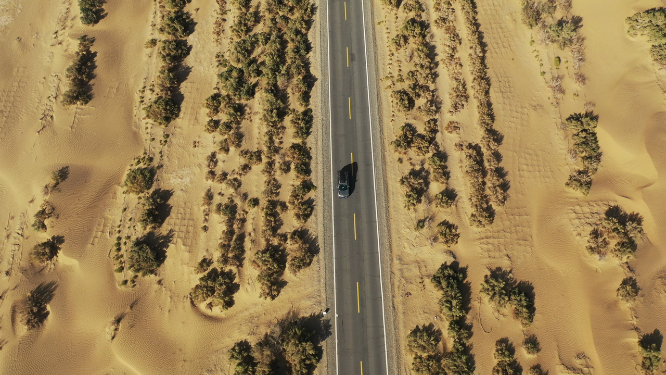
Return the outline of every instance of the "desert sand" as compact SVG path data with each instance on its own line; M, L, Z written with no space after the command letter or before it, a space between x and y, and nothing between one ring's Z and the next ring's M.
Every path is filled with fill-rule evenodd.
M194 0L186 7L196 22L195 31L187 40L193 49L184 64L192 69L180 86L183 99L180 117L165 128L145 120L141 100L160 66L155 51L144 47L145 42L158 36L153 26L157 21L156 2L107 2L104 6L106 16L94 27L80 25L77 2L60 0L33 2L2 0L0 4L0 36L2 76L0 80L0 123L2 148L0 159L0 216L4 222L0 251L0 318L0 372L4 374L161 374L223 374L233 370L226 354L234 342L244 339L255 342L290 310L306 316L325 310L323 272L319 257L307 268L296 275L285 271L286 286L276 301L261 299L255 282L257 271L248 263L258 246L260 215L257 209L248 215L246 230L255 236L248 241L245 266L236 279L241 289L235 294L235 305L227 311L201 309L191 305L188 295L200 276L193 271L201 257L214 255L223 226L219 216L211 215L208 233L203 233L202 197L208 186L221 190L204 179L206 156L216 149L214 137L203 131L207 113L202 107L204 99L213 93L219 69L214 56L225 47L214 42L215 1ZM123 223L121 236L139 236L143 231L135 224L141 211L135 196L123 194L123 178L129 164L146 149L164 167L158 171L154 187L172 191L171 212L160 230L165 234L172 229L173 240L167 250L166 260L156 275L138 279L136 288L119 286L124 275L114 273L113 248L118 224ZM97 52L92 101L84 106L63 107L58 98L66 88L65 72L77 47L77 37L85 34L97 38L92 51ZM49 305L50 314L43 327L28 332L20 323L15 306L30 290L43 281L58 281L55 297ZM66 238L55 264L44 268L31 265L28 254L34 245L57 233ZM31 230L32 215L46 198L56 208L56 216L49 220L47 234ZM44 187L50 181L51 171L69 165L70 177L46 197ZM244 182L252 197L261 192L263 181L257 168ZM220 156L220 166L229 171L238 165L238 150L227 158ZM307 225L316 234L321 223L318 206ZM255 149L261 144L257 133L248 135L243 148ZM318 157L312 162L314 184L322 184ZM282 200L288 198L290 183L283 178ZM285 229L296 227L289 215L284 213ZM316 129L310 141L316 150L319 135ZM317 38L320 25L316 20L311 36ZM314 88L312 103L319 103L318 88ZM163 134L170 134L167 145L162 144ZM318 76L319 64L313 64L313 75ZM325 357L316 373L326 368ZM319 59L316 49L311 58Z
M429 280L442 263L456 260L466 269L471 292L467 323L472 324L471 351L479 374L491 373L496 340L507 337L516 348L516 358L525 372L537 362L551 374L640 374L639 335L666 329L663 318L666 301L664 290L665 260L663 230L663 155L666 73L651 62L645 38L628 38L624 18L663 4L658 1L573 1L571 14L582 17L586 60L580 69L588 78L583 88L573 82L573 69L564 64L557 68L553 66L555 55L571 62L570 51L561 51L554 45L529 45L536 32L523 25L519 0L477 1L478 19L486 48L495 121L494 126L504 137L499 149L510 186L506 207L496 207L495 223L482 229L469 226L468 186L463 179L461 153L453 149L456 142L479 142L474 100L470 95L469 105L457 115L439 114L440 132L436 140L449 156L450 184L459 194L453 208L435 210L432 226L416 233L416 221L423 218L423 209L405 210L400 203L390 206L392 251L392 284L396 313L397 341L402 353L400 373L410 373L413 354L406 348L406 335L418 324L432 324L446 334L446 325L437 303L441 295ZM628 212L641 213L645 235L634 257L624 266L615 258L598 259L588 254L585 247L589 231L610 204L618 204ZM583 112L585 103L594 102L594 113L599 116L598 135L603 157L588 197L563 186L576 165L567 157L571 142L561 124L573 112ZM497 267L513 270L514 277L532 284L535 297L535 322L525 329L508 311L497 312L479 292L484 276ZM390 144L405 121L423 124L424 118L391 110L390 91L382 89L386 159L390 202L400 202L403 194L398 181L409 169L408 157L392 153ZM375 11L380 46L387 46L408 14L402 8L397 12L382 8ZM441 244L430 245L428 239L443 218L459 226L460 242L449 250ZM642 291L632 309L616 297L616 290L623 278L634 274ZM468 47L458 1L453 1L462 42L458 55L462 59L464 78L470 88ZM444 39L434 25L433 1L424 1L424 20L431 23L430 40L439 61ZM408 72L410 65L396 52L391 65L378 67L380 77ZM436 87L447 109L450 81L442 63L438 65ZM565 93L555 106L547 82L553 74L563 74ZM528 355L522 347L524 336L537 334L543 350L536 356ZM452 120L460 122L460 136L443 132L443 125ZM378 51L389 62L390 49ZM443 350L450 351L450 344L444 339ZM431 188L430 197L439 190ZM535 56L535 48L544 66Z

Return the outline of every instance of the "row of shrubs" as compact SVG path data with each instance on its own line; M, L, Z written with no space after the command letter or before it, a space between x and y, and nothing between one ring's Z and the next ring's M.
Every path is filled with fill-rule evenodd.
M407 346L414 354L412 369L414 373L422 375L452 373L463 375L472 375L475 370L474 359L469 342L472 334L470 325L466 323L466 316L469 311L463 289L470 290L466 286L466 277L465 270L444 262L430 280L442 294L439 303L441 311L448 325L447 334L452 343L449 352L442 354L439 349L442 333L431 326L417 326L407 337Z
M55 235L45 241L39 243L34 246L30 254L31 261L37 265L46 266L57 257L65 240L63 236ZM55 209L46 199L41 205L39 210L34 215L34 220L32 225L32 229L39 232L46 232L48 228L45 221L55 216ZM69 166L65 166L52 172L51 177L51 181L45 186L45 190L50 193L58 190L59 185L69 178Z
M635 14L625 20L628 26L627 31L630 36L635 37L639 35L647 36L652 45L650 49L650 54L653 60L661 67L666 67L666 33L663 32L666 27L666 8L661 7L659 8L654 8Z
M549 0L544 1L528 0L522 0L521 5L523 23L531 29L536 29L539 42L545 45L556 44L561 51L569 47L572 57L572 66L574 73L574 81L581 86L585 86L586 80L585 75L580 72L581 67L585 60L584 49L584 38L579 31L582 25L582 19L577 16L572 16L570 12L572 5L570 0L563 0L559 1ZM559 8L563 16L559 18L555 16Z
M487 171L484 166L484 153L478 144L468 143L464 145L458 143L457 148L463 151L464 161L463 173L469 185L469 195L472 211L470 215L470 222L473 226L484 227L491 225L494 221L495 213L494 209L486 192L486 181L485 177Z
M585 195L589 194L592 183L592 177L597 171L601 161L602 154L596 132L596 128L598 123L598 117L590 112L584 113L576 113L569 116L565 123L566 129L570 131L573 142L573 154L576 158L580 158L584 167L577 170L569 176L566 186L578 191Z
M510 184L505 177L505 172L499 164L502 158L499 152L499 140L503 137L493 128L494 120L494 115L490 98L490 80L486 60L486 51L482 42L483 37L477 17L476 3L472 0L460 0L460 3L470 51L469 55L470 71L472 78L471 86L473 95L477 101L478 123L483 132L481 140L482 152L485 169L484 177L487 184L488 195L494 205L503 206L508 198L507 192ZM474 214L480 213L475 210Z
M150 103L143 108L147 118L162 126L166 126L180 115L180 105L174 101L173 96L179 85L176 73L180 68L181 61L188 56L191 49L185 39L192 33L194 22L189 12L182 10L189 1L170 1L159 5L161 21L158 27L158 32L166 38L159 42L158 55L162 64L153 85L154 97ZM157 45L152 42L148 47Z
M67 69L65 75L69 83L69 89L63 94L62 103L65 105L72 105L76 104L85 105L92 99L92 89L90 82L94 77L94 70L96 66L95 59L97 53L92 51L91 48L95 42L95 38L84 35L78 38L78 49L75 55L75 60Z
M435 0L433 8L437 16L434 22L435 26L442 31L444 35L443 46L443 57L442 61L447 70L450 83L450 87L448 95L450 103L448 113L450 115L458 114L467 105L469 97L466 84L463 75L463 66L461 60L457 55L462 40L456 29L455 22L455 8L450 0Z
M499 309L504 309L510 306L513 308L514 317L520 321L523 326L528 326L532 324L534 317L534 299L523 289L530 286L525 282L518 282L513 276L510 271L506 271L498 268L484 277L484 281L481 285L480 293L488 298L489 302Z
M265 375L283 373L298 375L312 374L321 359L322 353L319 336L306 322L307 317L297 317L292 314L277 322L274 327L257 342L253 345L246 340L237 342L228 352L230 362L234 365L233 374L238 375Z
M636 213L627 213L620 207L616 205L608 208L603 217L598 224L594 226L590 233L586 249L591 254L600 257L604 257L609 254L614 256L621 260L625 260L632 257L636 251L637 247L637 240L642 237L644 232L642 226L643 217Z

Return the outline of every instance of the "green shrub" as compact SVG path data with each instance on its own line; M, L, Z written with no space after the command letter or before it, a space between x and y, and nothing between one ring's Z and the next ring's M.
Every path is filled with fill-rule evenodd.
M32 225L33 230L38 231L46 231L47 227L45 221L52 217L55 213L55 209L49 202L45 201L41 205L39 210L35 213L34 217L34 221Z
M488 298L488 299L496 308L501 309L511 306L513 307L514 316L520 321L523 326L529 326L533 322L534 316L534 301L523 291L518 288L518 284L509 271L497 270L488 275L484 276L484 282L482 283L480 293Z
M58 255L62 245L64 242L64 237L60 236L52 236L51 238L34 246L30 255L31 260L35 263L42 265L44 265L54 260Z
M257 365L253 356L251 344L248 341L244 340L236 343L234 345L229 351L229 359L233 364L235 362L234 375L246 375L255 374Z
M258 206L260 202L259 199L259 198L254 197L249 199L248 198L247 204L248 208L254 208Z
M70 173L69 166L65 166L52 172L51 176L51 180L52 180L49 186L49 190L53 191L54 190L58 188L58 186L68 178Z
M405 208L410 209L414 207L422 202L422 198L429 186L429 172L423 168L417 169L412 168L409 172L400 179L400 184L405 192L404 203Z
M127 258L127 268L136 274L143 276L154 274L164 261L163 257L158 254L156 250L152 248L148 244L136 239L130 248Z
M158 52L159 56L164 65L168 68L171 68L177 65L179 61L187 57L190 52L190 48L186 40L162 40Z
M382 5L383 5L391 9L395 9L396 10L399 8L400 4L400 0L381 0Z
M464 317L466 314L463 304L463 298L461 290L461 286L466 276L459 270L447 263L443 263L432 277L431 280L435 287L442 292L442 296L439 302L440 308L445 317L449 322L458 320Z
M164 195L163 191L158 189L154 191L148 196L147 196L143 202L143 210L139 219L139 221L143 229L147 228L151 230L158 228L163 224L166 218L162 215L161 211L164 211L168 200Z
M417 325L409 334L407 338L407 345L410 350L415 353L424 355L427 354L433 354L437 352L439 344L441 340L441 331L430 328L424 325L420 326Z
M628 24L628 34L633 37L640 35L647 36L649 41L655 44L659 44L666 43L666 8L653 8L640 13L638 13L626 19L626 23Z
M442 367L442 363L441 358L437 355L432 354L423 356L417 354L414 358L412 364L412 373L418 375L444 375L445 373Z
M141 194L151 189L154 181L155 173L155 168L151 167L140 167L138 168L130 169L127 174L124 183L127 192L135 194Z
M666 67L666 43L656 45L652 45L650 49L650 54L653 60L658 64L663 67Z
M415 104L414 100L410 94L406 90L402 89L401 90L393 91L391 95L397 110L401 112L408 112L413 109Z
M451 188L447 188L440 192L435 195L435 206L439 208L448 208L452 206L455 201L457 197L457 193Z
M236 276L234 272L216 268L212 268L203 276L199 279L199 283L194 287L190 294L191 300L196 304L200 304L210 300L209 305L213 307L219 307L223 310L226 310L233 306L234 302L233 296L238 289L238 285L234 283Z
M545 30L546 37L547 42L557 44L558 48L562 50L573 45L576 36L580 27L580 25L571 19L563 18L548 26Z
M404 153L412 147L414 136L418 134L417 130L412 124L406 123L400 128L400 132L394 141L391 142L391 144L398 153Z
M633 256L637 248L636 240L644 234L642 224L643 218L637 213L628 214L620 207L616 205L608 208L604 216L600 221L590 232L590 236L588 240L588 244L586 248L590 254L602 257L609 253L624 261Z
M540 364L536 364L532 366L531 366L529 370L528 371L528 375L548 375L548 372L542 369L542 368Z
M194 22L189 12L186 12L180 9L176 9L168 14L163 20L157 31L161 33L177 39L185 38L192 33L191 29Z
M523 23L531 29L535 27L540 24L541 18L541 12L540 8L537 3L533 0L521 0L521 15Z
M560 66L561 62L561 60L559 56L556 56L554 59L554 65L557 69Z
M651 375L660 373L659 370L661 359L661 346L664 339L658 329L649 334L643 335L639 341L639 347L642 358L642 363L641 367L646 375Z
M460 235L458 232L458 227L454 224L451 223L446 220L444 220L437 225L437 233L440 242L444 244L445 246L450 247L458 243Z
M530 335L525 338L523 342L524 347L527 353L531 355L537 355L541 350L540 344L536 335Z
M158 96L147 106L143 108L147 118L155 122L160 125L166 126L180 115L180 105L176 104L170 97Z
M293 126L295 136L300 139L304 140L308 138L312 131L313 119L312 109L308 108L301 112L298 112L292 117L291 122L292 128Z
M156 38L152 38L147 41L146 42L144 45L145 48L149 49L153 48L157 46L157 42L158 42Z
M639 292L639 288L637 282L637 280L633 277L628 277L623 279L617 291L617 297L624 301L628 303L633 303L637 297Z
M65 75L69 82L69 89L63 95L62 103L65 105L72 105L77 104L84 105L88 103L92 98L90 82L94 77L95 59L96 53L92 52L91 48L95 42L95 38L84 35L78 38L79 43L75 61L67 69Z
M21 321L29 330L40 328L44 323L50 314L48 308L48 304L53 300L57 286L57 282L53 281L49 282L42 282L30 292L27 295L20 303L18 311Z
M104 0L79 0L79 6L81 14L80 19L83 25L94 25L98 23L102 18L104 10L103 8Z
M492 370L492 375L509 375L518 374L520 367L514 356L514 348L507 338L503 338L496 342L494 356L496 363Z
M172 9L181 9L191 2L191 0L165 0L164 4L165 4L167 8Z

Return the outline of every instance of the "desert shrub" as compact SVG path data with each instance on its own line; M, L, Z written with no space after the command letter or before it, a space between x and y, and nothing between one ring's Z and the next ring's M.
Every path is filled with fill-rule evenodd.
M452 206L455 201L457 194L452 188L447 188L440 192L435 195L435 203L436 207L443 208L448 208Z
M155 168L151 167L140 167L138 168L134 168L129 170L125 178L124 183L127 192L135 194L141 194L151 189L154 181L155 173Z
M439 306L447 321L456 321L464 317L466 313L463 303L463 296L461 290L461 286L464 281L465 277L464 273L460 270L447 263L443 263L432 277L431 280L435 287L442 292L442 296L439 301Z
M397 136L395 140L390 143L396 151L400 153L404 153L411 148L414 137L418 132L416 128L412 124L406 123L400 128L400 132Z
M411 209L422 202L422 198L429 186L429 172L423 168L417 169L412 168L409 172L400 179L400 184L404 191L404 205L406 209Z
M548 372L542 369L542 368L540 364L536 364L532 366L531 366L529 370L528 371L528 375L548 375Z
M172 68L178 64L179 60L183 59L188 56L190 52L190 48L186 40L162 40L158 52L158 54L162 62L166 68Z
M454 224L451 223L446 220L444 220L437 225L437 234L440 242L444 244L445 246L449 247L457 244L460 236L458 232L458 227Z
M602 257L609 253L624 261L633 256L637 248L636 240L643 235L642 223L643 219L641 215L637 213L628 214L620 207L616 205L608 208L602 220L591 230L586 249L590 254Z
M301 224L304 224L310 217L314 211L314 204L312 199L306 199L307 194L316 188L310 180L304 180L295 186L290 195L288 202L290 208L296 221Z
M450 134L460 134L460 127L458 122L454 121L449 121L445 127L445 131Z
M145 42L144 47L144 48L149 49L156 47L157 45L158 40L156 38L152 38Z
M659 373L659 368L661 360L661 347L663 339L659 331L655 330L654 332L643 336L639 341L639 347L641 356L643 357L641 366L645 375L651 375Z
M442 367L442 362L440 356L431 354L423 356L417 354L414 358L412 364L412 373L418 375L444 375L445 373Z
M157 96L170 96L172 92L178 85L176 74L172 72L165 68L161 68L155 80L154 84L155 88L155 92Z
M252 346L248 341L245 340L235 343L228 353L230 362L235 363L234 371L234 375L244 375L255 374L256 368L256 363L252 353Z
M249 199L248 198L247 204L248 208L254 208L258 206L260 202L259 199L259 198L254 197Z
M489 200L486 190L484 159L483 153L478 145L468 144L463 148L465 161L464 168L464 176L470 187L470 192L469 197L472 208L472 212L470 216L470 223L475 226L480 227L484 227L493 223L494 219L494 210Z
M620 285L617 290L617 297L624 301L628 303L633 303L637 297L639 292L639 288L637 282L637 280L633 277L628 277L623 279Z
M222 95L218 93L214 93L205 99L203 107L208 110L208 117L212 117L216 116L219 112L222 105Z
M544 41L547 43L554 43L562 50L573 45L579 29L580 25L572 19L562 18L544 29L545 37Z
M381 0L381 4L391 9L393 9L397 10L399 8L400 4L400 0Z
M195 271L197 273L203 273L207 271L213 265L213 261L211 258L203 257L197 264Z
M282 287L282 276L285 266L282 260L283 254L283 250L278 246L274 246L269 244L262 249L256 252L253 262L254 266L259 269L259 273L257 277L257 281L260 285L260 296L263 298L273 300L278 296Z
M31 252L30 257L33 262L39 264L44 265L53 260L58 256L61 246L64 242L64 236L52 236L51 238L34 246Z
M46 231L47 227L45 221L52 217L55 213L55 209L49 202L45 201L41 205L39 210L35 214L33 223L31 227L36 231Z
M217 131L219 127L221 121L213 119L208 119L204 127L204 131L209 134L211 134Z
M402 89L401 90L393 91L391 95L397 110L401 112L408 112L413 109L415 104L414 100L410 94L406 90Z
M49 282L43 282L26 295L19 305L18 314L19 312L21 323L23 324L30 330L36 329L42 326L50 314L48 308L48 304L53 300L57 286L57 282L53 281Z
M591 188L592 182L592 176L590 171L585 169L578 169L568 177L568 181L564 185L572 189L580 192L584 195L588 195Z
M136 274L143 276L154 274L164 261L163 256L157 253L156 249L153 249L151 246L144 242L139 240L135 240L130 248L127 257L127 268Z
M233 306L234 302L233 296L238 289L238 284L234 283L236 276L233 271L220 269L214 267L199 279L199 283L193 288L190 294L191 300L196 304L200 304L210 300L209 306L218 307L222 310L226 310Z
M530 335L525 338L523 342L523 345L527 353L531 355L535 355L539 353L541 350L540 344L536 335Z
M305 142L292 144L285 152L286 156L293 164L293 169L296 173L298 177L302 178L306 178L310 176L311 172L310 167L310 163L312 159L311 150Z
M192 0L165 0L164 4L165 4L167 8L172 9L181 9L185 7Z
M139 219L140 224L144 229L148 228L152 230L161 226L164 222L166 218L162 213L165 209L168 199L165 197L164 192L158 189L154 191L148 196L147 196L143 202L143 210Z
M535 27L540 23L541 19L541 12L540 8L537 3L533 0L521 0L521 16L523 23L531 29Z
M496 308L501 309L506 308L509 306L513 307L514 317L518 319L523 326L529 326L533 322L534 316L534 301L523 291L518 288L518 283L510 273L502 270L497 270L488 275L484 276L484 282L482 283L480 293L488 298L488 299Z
M633 16L627 18L626 22L628 25L628 34L634 37L640 35L647 36L649 41L656 44L666 43L666 8L653 8L643 12L634 14Z
M662 43L664 44L652 45L650 49L650 54L653 60L658 64L663 67L666 67L666 43Z
M68 178L70 173L69 166L65 166L63 167L58 169L52 172L51 177L51 182L49 185L49 190L52 191L58 188L58 186Z
M83 25L94 25L98 23L102 18L104 10L103 8L104 0L79 0L80 15L80 19Z
M252 151L245 149L240 151L240 156L244 159L245 159L247 163L254 166L262 163L262 150L258 150Z
M67 69L65 75L69 82L69 89L63 95L62 103L66 105L78 104L83 105L87 104L92 98L90 82L94 77L95 59L96 53L91 51L91 48L95 42L95 38L84 35L78 38L79 43L74 62Z
M263 196L267 198L276 198L279 196L281 185L276 178L272 177L268 178L264 181L264 189L262 193Z
M313 124L313 118L312 109L308 108L301 112L297 112L292 118L291 121L292 128L293 126L295 136L300 139L303 140L307 139L311 133Z
M192 26L194 22L189 12L184 11L180 9L176 9L168 14L162 21L158 29L161 34L164 34L176 39L180 39L185 38L192 33Z
M291 272L297 273L301 270L310 266L315 256L314 252L312 252L308 243L307 234L307 230L299 229L289 233L289 245L288 249L290 255L288 265Z
M496 361L496 365L492 368L492 375L512 375L521 373L520 367L514 356L515 351L512 345L506 337L496 342L495 351L493 355Z
M147 106L143 108L147 118L155 122L160 125L166 126L180 115L180 106L169 97L162 96L158 96Z
M446 184L449 179L449 174L448 169L446 164L447 156L444 152L440 151L441 152L435 152L428 158L428 162L430 166L432 171L431 176L432 180L439 183Z

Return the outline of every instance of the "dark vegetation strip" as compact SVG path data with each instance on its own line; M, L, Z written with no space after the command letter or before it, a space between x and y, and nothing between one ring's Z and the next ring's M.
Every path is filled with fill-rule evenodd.
M95 38L84 35L78 38L79 43L74 62L67 68L65 76L69 82L69 89L63 94L62 103L65 105L72 105L76 104L85 105L92 99L92 88L89 82L95 77L94 73L96 52L90 51L95 41Z
M601 162L602 154L596 132L599 117L590 112L584 113L576 113L569 116L565 123L566 129L570 131L572 139L574 143L572 153L576 158L580 158L584 167L577 170L569 176L566 186L578 191L585 195L588 195L592 184L592 176L596 173Z

